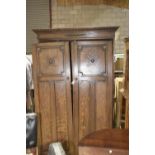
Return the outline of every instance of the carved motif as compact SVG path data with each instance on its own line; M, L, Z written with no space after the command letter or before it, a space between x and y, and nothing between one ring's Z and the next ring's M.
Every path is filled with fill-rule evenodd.
M107 45L103 45L104 44L100 45L92 46L85 45L87 46L78 46L79 62L79 76L85 76L87 75L92 76L96 75L105 76L106 70L106 55Z
M98 60L98 54L97 56L96 51L90 51L87 56L88 62L87 61L88 65L90 65L95 64Z
M93 63L95 62L95 59L92 59L90 60L92 64Z
M39 70L40 74L45 75L45 74L58 75L64 76L64 53L65 49L64 46L57 46L53 47L44 47L40 48L40 51L42 51L38 53L39 59L39 68L40 68Z
M53 57L49 59L49 64L51 65L55 65L55 58Z

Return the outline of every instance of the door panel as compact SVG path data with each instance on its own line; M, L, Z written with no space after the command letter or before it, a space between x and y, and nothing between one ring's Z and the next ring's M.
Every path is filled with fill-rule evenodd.
M60 44L58 44L58 43L54 46L50 44L47 45L47 42L46 45L41 44L39 49L38 47L38 59L39 69L39 73L42 75L59 75L59 76L63 75L64 71L64 58L65 60L64 53L64 45Z
M77 48L76 46L78 53L77 51L78 67L78 72L79 76L85 76L83 77L90 76L88 77L97 76L101 76L106 74L107 72L107 47L106 43L102 41L103 42L97 41L81 41L77 42Z
M112 61L112 41L78 41L76 42L72 42L72 51L73 84L73 114L74 122L75 140L75 144L78 145L78 143L83 137L92 132L99 129L110 128L112 127L112 78L113 74L112 72L113 68Z
M94 103L95 103L95 83L92 81L88 81L82 80L80 81L79 82L79 109L78 113L79 117L79 139L83 138L85 136L89 133L93 132L95 129L96 115L95 111L96 107Z
M56 140L56 138L52 132L50 131L57 132L53 129L52 131L53 125L55 121L53 117L52 116L51 118L52 114L51 112L55 110L55 108L53 108L54 100L53 101L54 97L52 94L54 93L50 93L51 91L54 92L54 90L49 87L52 87L49 82L40 82L39 85L39 89L40 95L39 95L41 114L41 124L43 127L41 128L42 138L42 143L45 144L50 143L51 139Z
M78 49L79 65L79 73L83 74L83 76L94 76L102 74L106 72L106 52L102 49L104 49L104 47L103 45L99 46L98 44L98 46L92 45L86 45L82 46L81 43L79 46L78 44Z
M41 81L39 84L39 96L40 106L41 112L40 110L41 118L41 132L42 138L43 150L47 150L49 145L51 142L60 141L64 142L64 145L68 145L69 136L68 125L67 110L68 112L67 105L67 99L68 101L66 94L66 82L62 81Z
M36 109L35 109L38 114L39 118L38 122L38 140L39 140L38 144L42 153L46 153L48 150L49 144L53 142L60 141L64 146L66 152L71 152L72 134L72 113L71 92L71 88L70 61L69 46L68 42L56 42L52 43L43 43L35 45L33 53L33 57L37 59L34 62L34 72L36 80L35 84L35 95ZM54 58L54 60L50 59ZM49 63L50 60L52 61Z
M55 96L56 100L55 101L56 107L55 111L56 109L56 116L57 132L57 138L58 140L62 140L64 139L68 140L67 125L68 124L67 117L67 106L66 102L67 102L66 90L65 87L66 89L65 83L64 81L60 81L58 82L59 81L55 82Z
M110 128L111 126L111 118L109 114L109 113L111 114L109 110L110 109L109 105L107 88L107 82L103 81L99 81L97 82L96 83L96 89L95 87L96 95L96 113L95 111L96 115L96 130L98 130L106 128Z
M90 115L89 117L90 112L89 114L90 98L90 83L87 81L80 81L79 84L79 115L80 113L79 118L79 137L81 138L85 136L88 131L87 131L89 128L89 119Z

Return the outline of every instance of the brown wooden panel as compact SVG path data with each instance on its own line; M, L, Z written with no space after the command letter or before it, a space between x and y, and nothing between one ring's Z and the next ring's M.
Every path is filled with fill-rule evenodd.
M39 87L39 101L40 105L41 125L41 134L42 150L47 152L50 142L61 141L64 146L66 151L68 151L69 147L69 143L71 139L70 135L73 134L68 132L72 132L72 122L71 124L72 118L71 111L68 110L68 106L72 106L69 103L69 99L71 98L67 98L66 86L66 82L64 81L57 81L53 82L43 81L45 82L40 82Z
M91 116L89 111L90 101L91 101L90 98L90 85L89 81L83 81L79 82L79 139L83 138L85 136L89 133L89 120Z
M58 44L54 43L56 44L47 44L43 46L44 45L39 45L37 49L38 51L38 59L39 69L39 73L42 75L51 75L55 76L57 75L62 76L64 73L64 44L61 45L60 43Z
M79 105L78 103L79 109L79 140L90 133L96 130L107 128L111 128L112 125L110 112L111 110L111 106L109 105L107 93L107 81L95 81L97 82L91 81L85 81L81 80L83 81L79 81Z
M72 43L72 56L73 62L72 60L73 70L73 110L74 123L75 139L75 144L77 145L80 139L89 134L99 129L110 128L112 127L112 79L113 67L112 69L113 64L112 59L113 61L112 52L112 41L78 41ZM95 59L96 64L89 62L93 58L87 59L89 55ZM80 66L85 66L85 69L84 69Z
M64 81L60 81L59 83L58 80L55 84L55 88L56 102L56 112L57 134L58 137L57 137L59 141L68 140L68 136L67 125L68 124L67 117L67 105L66 101L67 103L66 89L66 85Z
M95 85L94 81L85 81L81 80L83 81L79 81L79 113L79 140L90 133L94 131L95 131L96 125L95 126L96 119L96 115L95 111L96 107L95 102Z
M111 128L107 129L98 130L86 136L79 142L79 146L101 147L108 148L117 149L128 150L129 148L129 130L127 129L112 128L110 129Z
M95 90L96 94L96 130L107 128L110 128L111 126L111 122L109 116L109 115L110 110L108 109L112 107L108 105L110 104L109 103L107 99L108 99L107 88L108 84L107 86L107 81L98 81L97 83L96 81L96 86Z
M41 140L43 145L43 149L45 149L44 146L49 144L52 141L56 141L57 139L56 134L55 136L56 131L54 130L56 130L55 126L56 122L55 123L55 118L52 117L52 111L55 111L54 105L55 105L54 93L54 89L51 88L55 88L48 82L40 82L39 85L39 96L40 106L41 112L40 110L41 118ZM53 135L52 133L53 130Z
M34 89L35 91L34 92L35 96L34 94L35 106L35 111L37 114L38 119L37 124L38 128L37 129L37 142L38 150L38 154L40 154L41 150L41 137L40 135L41 131L41 127L40 123L41 125L40 119L41 121L40 116L40 112L39 114L40 108L38 102L39 104L39 93L38 89L39 91L38 85L37 70L37 65L38 67L37 62L36 50L36 46L35 43L32 47L32 55L33 63L32 67L33 67L32 69L33 73L32 71L33 77L34 85Z
M95 76L100 75L106 73L106 45L103 44L105 43L93 42L78 42L78 47L77 45L78 50L79 68L79 73L80 73L84 76Z
M40 72L43 74L61 74L61 71L62 73L64 69L63 68L63 53L58 49L60 48L54 48L56 49L52 48L54 49L41 49L41 51L39 53L39 58Z
M79 139L97 129L108 127L112 124L112 108L113 64L112 40L114 39L114 32L119 27L108 27L104 28L62 29L33 30L37 33L37 38L40 43L33 46L33 67L35 94L35 109L38 115L38 145L42 153L46 155L50 138L51 141L60 139L65 145L68 140L69 147L67 147L67 153L69 148L69 154L73 155L78 154L77 148ZM98 61L95 65L88 66L87 70L81 69L81 66L88 63L87 57L93 57L96 63L96 57ZM77 46L84 46L80 56L80 51ZM73 95L73 114L72 111L72 105L71 92ZM73 154L73 140L75 145L75 151ZM72 113L74 118L74 125L72 125ZM70 71L72 68L72 76L71 78ZM74 127L74 133L72 133L72 127ZM90 59L89 59L89 63L92 60L92 64L94 60ZM71 49L70 49L69 42L71 42ZM70 58L70 51L72 58ZM72 64L70 67L70 60ZM71 88L71 83L73 84Z
M56 141L61 141L64 146L66 152L72 152L72 136L72 115L71 92L71 88L70 84L71 80L70 69L70 61L69 46L68 42L54 42L52 43L42 43L34 45L33 53L34 61L35 59L34 65L35 71L32 72L35 74L35 97L36 111L39 115L38 120L39 124L38 128L39 152L44 153L48 151L49 144ZM55 56L55 64L50 64L56 66L48 66L48 63L44 60L50 60L51 56ZM63 73L61 72L63 69ZM41 72L42 70L42 74L40 74Z
M93 40L110 39L114 39L115 34L114 32L119 28L117 27L106 27L102 28L84 28L72 29L68 28L62 29L37 29L33 30L37 35L37 40L38 38L39 42L45 42L61 40L61 41L68 40L72 41L77 40Z
M127 129L121 129L115 128L113 129L104 129L96 131L88 135L82 139L79 143L79 155L107 155L111 154L116 155L128 155L129 153L129 130Z

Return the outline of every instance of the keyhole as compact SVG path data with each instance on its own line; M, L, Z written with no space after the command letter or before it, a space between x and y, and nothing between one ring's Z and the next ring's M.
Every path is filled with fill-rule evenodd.
M93 59L90 60L92 64L93 63L96 61Z
M52 58L49 60L49 64L55 64L55 60L56 59Z

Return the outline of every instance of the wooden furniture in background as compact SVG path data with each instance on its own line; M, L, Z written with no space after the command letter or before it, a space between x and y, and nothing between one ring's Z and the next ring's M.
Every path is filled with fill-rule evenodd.
M38 127L38 145L42 154L47 154L48 146L51 142L59 141L63 143L66 152L73 155L78 154L78 142L85 136L97 130L108 128L112 128L112 117L113 87L113 44L115 32L118 27L109 27L111 28L67 29L43 30L33 30L36 32L39 43L33 46L33 58L34 66L33 71L34 75L35 97L35 105L39 120ZM73 147L74 145L74 152L73 153Z
M124 79L123 74L124 76L123 72L124 62L124 54L118 54L118 53L114 55L114 81L115 87L114 102L114 109L113 107L114 115L113 126L117 128L119 128L122 120L120 119L121 109L121 104L120 99L121 93L120 95L120 90L123 86Z
M120 96L121 94L120 98L121 102L120 100L121 104L120 113L121 114L120 117L120 127L123 128L129 128L129 96L128 92L124 91L124 89L123 87L120 91Z
M122 54L115 54L114 57L115 58L114 63L114 73L115 77L114 75L115 79L117 77L123 77L123 69L124 59L124 55Z
M125 54L124 67L124 76L123 89L122 87L119 91L118 102L119 103L118 116L117 122L118 126L122 127L129 128L129 39L127 38L126 37L124 41L125 43L125 51L124 56ZM126 125L122 126L122 122L120 121L124 120L124 124Z
M122 93L121 95L120 91L123 87L124 77L118 77L114 79L115 85L115 91L114 100L115 98L114 102L115 100L114 104L115 106L114 111L115 109L114 113L115 117L114 116L115 120L114 118L115 127L118 128L120 128L122 123L121 114L122 116Z
M126 106L125 107L125 128L129 128L129 38L125 38L124 42L125 40L125 69L124 84L124 95L123 95L124 97Z
M106 155L110 154L115 155L129 155L129 130L127 129L106 129L98 131L97 131L88 135L82 139L79 143L79 155Z
M129 90L129 39L127 38L124 39L125 45L125 55L124 70L124 75L125 73L124 77L125 79L124 84L124 88L127 93Z

